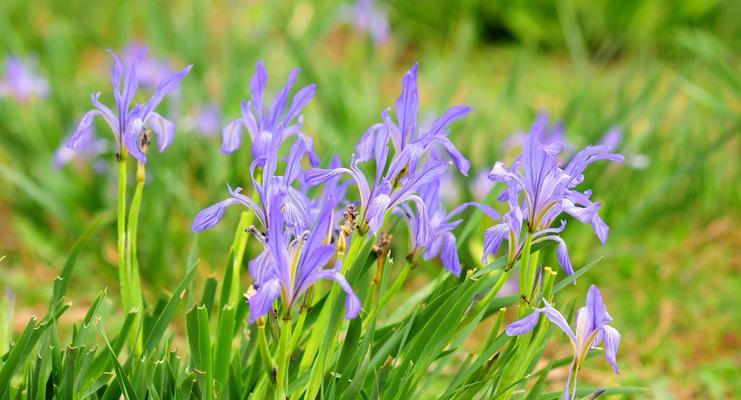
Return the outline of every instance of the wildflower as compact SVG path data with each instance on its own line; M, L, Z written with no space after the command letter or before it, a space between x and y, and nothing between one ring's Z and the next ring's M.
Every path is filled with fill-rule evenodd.
M510 336L517 336L525 334L533 330L538 323L540 314L544 314L549 320L557 326L569 337L574 355L574 361L563 397L566 400L575 398L576 382L576 376L589 350L598 346L604 341L605 357L612 367L615 373L619 373L616 357L621 337L619 332L608 324L612 321L612 317L608 314L600 292L596 285L591 285L587 295L586 306L579 309L577 313L576 331L572 330L561 313L545 300L545 307L534 309L533 313L507 326L506 333Z
M23 103L35 97L42 98L46 97L49 92L49 86L46 80L35 72L35 60L23 61L16 57L7 57L5 64L5 74L0 80L0 97L10 96L17 101Z
M295 301L312 285L320 280L331 280L337 282L346 294L345 307L345 317L349 319L357 317L362 304L340 271L342 265L338 262L330 269L323 268L328 265L336 252L336 246L327 242L332 232L332 223L335 203L331 201L326 203L315 223L310 231L306 231L294 236L290 230L285 230L284 217L280 209L286 192L276 191L270 199L269 227L265 237L258 236L264 247L264 251L248 265L254 279L255 291L249 298L250 312L250 322L253 322L270 311L274 302L281 296L285 310L290 310Z
M589 164L599 160L622 161L623 155L609 153L610 149L604 146L588 146L577 153L563 169L559 167L558 156L565 143L561 140L561 126L557 125L554 129L548 130L547 115L541 114L533 125L525 143L524 151L515 161L511 169L507 169L502 162L497 162L489 174L490 180L506 183L508 188L499 199L508 202L510 210L505 216L503 222L488 229L485 233L485 240L483 262L486 262L487 256L495 253L505 238L509 243L509 258L512 263L522 249L521 224L527 220L527 228L533 243L550 240L558 243L557 259L567 274L572 274L573 270L565 242L557 235L565 228L566 222L562 220L558 228L551 227L558 216L562 213L568 214L583 223L590 223L599 239L604 243L607 239L609 228L597 213L602 203L590 201L591 190L580 192L573 189L583 181L583 172ZM520 193L525 200L520 201Z
M393 121L386 112L382 113L384 123L374 125L365 132L356 146L356 152L348 168L333 168L327 169L313 168L307 171L305 178L309 185L317 185L346 173L356 182L360 195L360 212L359 229L362 234L369 229L373 235L380 229L388 212L405 203L414 203L419 218L416 231L416 241L421 246L426 246L430 240L429 222L425 202L417 193L422 186L440 178L450 163L433 159L423 160L424 156L436 145L442 146L462 173L467 174L469 163L448 138L447 125L465 115L472 110L466 106L455 106L448 110L426 130L417 130L418 102L417 77L417 64L404 76L402 92L395 105L397 121ZM375 160L375 176L370 180L360 169L357 163ZM389 162L389 141L395 149L394 155Z
M499 218L498 213L489 207L475 202L469 202L461 204L450 212L446 213L442 205L440 197L440 190L441 184L440 180L435 180L419 188L420 197L426 205L429 218L430 243L426 248L423 255L424 260L429 260L439 255L444 267L456 276L460 276L461 268L457 250L457 241L452 232L463 220L451 220L467 208L473 206L478 208L494 220ZM415 257L417 252L423 250L422 246L416 241L417 232L421 227L420 215L413 212L406 204L402 204L398 210L405 217L411 233L410 238L410 256Z
M75 132L68 140L67 145L74 150L86 146L91 139L86 134L87 130L91 125L95 116L101 116L112 130L120 150L127 149L140 163L146 163L147 159L141 148L141 136L145 128L150 128L157 136L157 143L160 152L164 151L172 142L175 131L175 124L154 111L167 94L173 91L179 86L182 79L190 72L192 65L188 66L179 72L170 75L160 81L151 98L147 103L131 106L138 88L137 65L144 55L144 50L129 64L124 65L115 53L109 50L110 55L114 58L115 64L112 73L112 82L116 107L115 112L98 101L100 93L94 93L91 98L94 109L89 111L84 115Z
M311 84L302 88L294 95L290 105L286 111L289 95L300 69L295 67L291 72L285 85L276 97L268 110L264 102L264 97L268 76L263 62L258 60L256 70L251 80L251 100L242 102L242 116L226 125L222 132L223 141L221 149L225 153L229 154L241 147L242 133L242 127L247 128L252 144L252 154L255 159L264 158L269 151L275 135L290 136L294 135L307 144L312 165L318 164L318 159L312 150L313 141L301 131L302 121L301 111L315 95L316 84Z

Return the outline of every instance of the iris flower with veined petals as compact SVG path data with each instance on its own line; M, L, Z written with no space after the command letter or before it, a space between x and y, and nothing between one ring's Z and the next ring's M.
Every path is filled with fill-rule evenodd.
M615 372L619 374L616 357L621 337L619 332L609 324L613 318L608 314L600 292L596 285L591 285L587 295L586 306L579 309L577 313L576 331L573 331L561 313L545 300L545 307L534 309L533 313L507 326L506 333L510 336L519 336L532 331L536 326L541 314L545 315L548 319L562 330L569 338L574 355L574 359L577 366L576 370L570 372L568 383L562 399L569 400L574 398L576 387L569 387L569 383L575 382L575 377L570 374L576 374L588 351L604 342L605 350L605 356Z
M249 266L255 282L256 292L249 296L250 314L250 323L271 311L276 300L281 296L285 310L290 310L295 301L312 285L321 280L331 280L337 282L346 294L345 309L345 318L356 318L361 308L361 303L340 271L342 267L338 260L330 270L325 268L337 252L335 245L327 243L332 231L332 224L335 202L331 199L326 202L319 216L310 231L294 235L290 229L286 230L283 213L279 210L286 192L276 191L270 199L269 227L265 237L261 239L265 249Z
M500 246L503 240L508 240L510 249L510 261L514 261L523 244L520 239L520 226L525 220L534 243L550 240L558 243L557 258L568 275L573 271L565 242L557 235L565 228L565 221L556 229L551 227L558 216L565 212L583 223L591 223L596 234L603 243L607 240L609 228L597 213L602 203L590 201L591 190L580 192L573 189L583 181L583 172L589 164L599 160L622 161L623 155L610 153L610 148L606 146L588 146L577 153L563 170L559 165L557 156L563 147L561 125L555 125L556 132L549 132L547 115L541 114L533 125L525 143L525 147L521 156L516 159L511 169L506 168L502 162L497 162L489 174L490 180L507 183L508 188L499 199L508 202L510 209L505 221L488 229L485 233L485 247L482 259L485 262L489 254L494 254ZM522 206L519 198L521 193L524 200Z
M129 65L123 65L122 61L109 49L109 54L113 57L115 62L112 74L112 82L116 107L115 112L98 101L100 93L93 94L91 98L94 109L89 111L84 115L75 132L68 140L67 146L73 149L83 147L90 138L86 133L96 116L101 116L111 129L120 148L125 147L140 163L146 163L147 159L141 148L141 135L145 127L152 129L156 135L159 152L163 151L172 143L175 131L175 124L154 111L167 94L178 88L183 78L190 72L192 65L163 79L158 85L149 101L143 104L131 105L138 89L137 64L145 52L143 51Z
M305 142L308 149L312 165L317 165L319 161L313 151L313 140L301 131L302 120L301 111L311 100L315 94L316 84L311 84L298 90L293 97L290 106L286 111L289 95L300 69L295 67L291 72L285 85L276 97L268 110L264 98L268 75L263 61L258 61L256 71L251 80L250 88L251 92L251 100L242 102L241 108L242 116L226 125L222 132L223 143L221 148L224 153L232 153L242 146L242 129L246 128L252 143L252 154L254 159L262 159L270 150L270 145L274 140L273 136L280 131L280 135L289 136L295 135Z

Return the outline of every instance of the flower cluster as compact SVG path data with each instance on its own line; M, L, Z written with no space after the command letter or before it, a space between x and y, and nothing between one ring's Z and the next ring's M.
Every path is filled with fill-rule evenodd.
M557 235L565 229L566 221L562 220L558 227L552 227L555 220L564 212L583 223L590 223L599 239L604 243L607 239L609 228L597 213L602 203L590 201L591 190L580 192L574 188L583 181L583 173L588 165L599 160L622 161L623 155L610 153L610 146L588 146L575 154L565 167L561 168L558 157L564 145L562 128L560 124L549 129L547 115L541 114L533 125L525 141L523 152L515 161L511 168L506 168L502 162L496 162L489 175L490 180L506 183L507 187L499 200L508 203L509 211L504 217L502 222L490 228L485 232L483 262L492 254L496 253L504 240L509 241L508 255L510 262L514 261L523 249L522 225L526 223L527 232L533 244L549 240L558 242L557 257L565 272L570 275L574 272L568 253L566 243Z
M356 318L364 305L346 278L343 262L354 259L344 254L348 241L367 235L378 237L385 247L378 253L390 251L389 220L399 218L409 229L408 266L420 256L426 261L438 257L446 270L457 276L463 272L454 230L462 223L461 212L474 206L498 223L484 232L483 264L507 241L509 268L522 259L521 288L537 287L537 262L529 262L530 246L545 241L557 241L557 259L568 275L574 272L565 242L560 236L567 222L554 223L564 213L584 223L590 223L597 236L604 244L610 229L598 214L601 203L590 200L591 191L576 190L588 165L599 160L621 162L624 156L612 153L616 139L612 134L603 144L585 147L563 164L564 132L560 124L549 127L547 115L540 115L528 134L521 137L523 151L510 168L498 161L486 176L490 183L477 181L473 189L478 200L483 200L493 184L502 182L507 186L498 199L509 207L503 216L490 207L476 202L461 203L448 211L441 200L441 188L451 185L447 173L451 166L467 177L471 164L450 139L450 125L473 111L466 105L453 106L429 124L419 123L418 65L414 65L403 77L401 92L392 109L382 111L380 121L366 130L356 145L349 166L344 167L336 155L326 168L320 168L312 139L303 130L302 111L315 95L316 85L311 84L292 92L300 69L294 68L271 103L265 101L268 78L266 67L260 60L250 82L250 99L241 102L241 116L222 128L222 153L233 153L242 146L243 129L249 135L252 160L249 166L250 190L243 194L242 188L227 185L229 196L197 213L191 231L200 232L218 225L230 206L240 204L253 214L257 224L246 229L261 244L261 251L247 263L254 286L247 292L251 324L272 312L278 302L288 318L295 304L317 281L334 281L344 293L346 318ZM106 149L106 142L96 138L93 118L100 115L114 133L120 156L130 153L144 167L150 129L156 134L159 151L164 151L173 141L175 124L154 111L164 98L178 88L191 66L173 74L165 71L166 65L145 57L145 49L133 45L122 60L111 51L114 62L112 81L116 107L112 109L99 102L99 93L92 94L93 109L87 112L67 142L67 147L55 155L55 164L62 165L74 155L92 157ZM544 301L545 307L526 306L532 313L506 327L509 336L525 335L535 329L542 313L568 335L574 351L574 361L563 398L574 399L577 374L588 351L604 342L607 359L617 372L616 355L620 339L618 331L607 324L612 320L595 285L587 294L587 306L578 310L576 331L571 329L563 316L546 299L548 292L532 298ZM208 106L189 122L204 132L218 131L221 116L217 107ZM133 105L139 85L153 87L149 101ZM481 302L482 311L504 283L502 278ZM346 197L349 185L356 186L359 200L356 204ZM368 316L375 316L379 302L377 290L372 301ZM120 238L118 251L126 255L127 241ZM125 204L125 184L118 200ZM130 259L124 258L121 265L128 266ZM403 279L391 285L399 289ZM137 238L135 229L129 240ZM136 248L128 241L128 250Z

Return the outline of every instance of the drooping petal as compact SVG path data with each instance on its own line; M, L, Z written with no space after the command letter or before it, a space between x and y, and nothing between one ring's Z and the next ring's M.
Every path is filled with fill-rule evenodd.
M222 142L221 151L226 154L232 153L238 149L241 145L242 132L243 122L240 118L229 123L223 128L222 133Z
M92 125L95 115L102 115L100 111L96 110L90 110L84 115L74 133L70 137L67 142L67 147L73 149L77 149L85 146L93 138L88 133Z
M200 211L196 216L191 227L193 232L201 232L216 225L223 217L226 209L237 202L232 198L229 198L214 204Z
M506 328L506 332L508 336L517 336L525 334L531 332L537 325L541 313L536 310L532 313L526 316L521 319L510 324Z
M616 359L618 348L620 343L621 337L620 333L614 328L606 324L602 329L603 334L603 338L605 349L605 356L607 360L611 365L615 373L619 375L619 371Z
M557 258L561 266L564 270L567 275L572 275L574 272L573 267L568 254L568 249L564 240L558 236L554 235L550 235L546 236L543 236L533 241L533 244L539 243L546 240L556 241L558 245L557 250Z
M256 291L248 300L250 308L250 323L254 323L259 318L265 315L271 311L273 303L277 300L281 293L282 286L280 280L276 278L273 278L261 284L256 290Z
M147 124L155 133L157 137L157 143L159 151L162 152L173 142L175 131L175 124L155 112L150 112L147 118Z
M116 137L118 137L119 122L118 119L110 108L103 104L99 101L100 91L91 95L91 102L96 109L100 112Z
M468 172L470 168L470 161L463 156L463 155L451 141L447 138L442 138L441 142L446 151L451 158L456 167L464 176L468 176Z
M570 327L568 323L561 313L557 310L548 302L544 300L546 306L542 308L538 309L553 323L560 328L567 335L575 347L577 342L576 336Z
M345 302L345 318L350 319L356 318L361 309L362 304L343 275L340 272L340 265L338 264L332 269L327 269L315 272L307 279L308 283L304 286L307 288L314 282L321 280L332 280L339 284L346 295Z
M565 241L558 237L557 259L567 275L571 275L575 272L572 265L568 254L568 250Z
M460 277L461 270L460 259L459 261L455 236L448 232L444 236L441 253L441 260L445 268L453 274Z
M593 229L595 233L599 239L603 244L607 241L610 229L608 225L603 221L599 215L595 213L592 217L590 221L592 225Z
M498 250L501 245L502 241L506 238L510 231L508 223L500 223L487 229L484 234L484 249L481 262L485 264L487 263L489 255L494 255Z

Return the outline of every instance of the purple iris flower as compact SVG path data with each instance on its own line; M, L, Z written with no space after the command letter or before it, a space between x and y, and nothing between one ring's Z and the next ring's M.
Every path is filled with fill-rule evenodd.
M422 186L419 190L419 196L426 205L429 218L430 244L425 247L417 243L418 231L423 228L423 223L420 219L421 215L413 213L407 204L403 204L393 212L404 215L411 233L410 238L410 255L415 256L417 252L424 250L423 259L428 260L433 259L439 255L444 267L458 277L461 272L461 267L457 249L457 241L452 232L463 220L454 218L464 210L471 206L477 207L494 220L499 218L498 213L489 207L475 202L463 203L448 213L443 208L440 197L440 190L441 184L440 180L435 180Z
M562 213L568 214L583 223L590 223L601 242L606 242L608 236L609 228L597 213L602 203L590 201L591 190L580 192L573 189L583 181L583 172L589 164L599 160L622 161L623 155L610 153L610 149L605 146L588 146L577 153L563 169L559 165L558 156L564 145L560 123L549 131L547 114L541 114L533 125L525 143L524 151L515 161L511 169L507 169L502 162L497 162L489 174L490 180L507 183L507 189L499 199L508 203L510 210L503 218L503 222L490 228L485 232L483 262L487 261L488 255L496 253L503 240L509 241L509 261L513 262L522 249L521 224L526 220L528 232L532 235L532 244L550 240L558 243L557 257L565 272L570 275L573 271L565 242L558 235L565 227L566 222L562 220L559 227L551 227L558 216Z
M306 172L306 182L310 185L317 185L346 173L355 181L360 193L360 229L362 233L368 228L373 235L380 229L388 212L407 202L414 203L418 217L416 240L422 247L426 246L431 238L430 223L425 202L417 193L420 188L440 178L450 163L433 159L423 159L436 145L441 147L448 153L459 170L465 174L468 170L469 163L448 138L447 125L465 115L472 110L466 106L454 106L441 117L433 122L430 128L425 130L417 130L418 107L417 64L404 76L402 92L396 103L395 111L398 121L392 121L387 112L383 112L384 123L376 124L366 131L356 146L356 151L349 168L311 169ZM358 166L358 162L365 162L375 160L375 176L370 180ZM389 141L396 151L389 162Z
M341 264L338 259L332 268L325 268L331 261L337 251L334 244L329 244L332 232L334 208L335 204L333 200L327 201L310 230L294 234L292 229L287 229L281 207L286 192L279 190L271 194L268 218L269 227L264 237L258 233L256 237L263 243L264 251L249 263L250 272L254 279L255 292L249 295L250 315L250 323L254 322L260 317L268 313L277 299L282 296L283 304L286 310L290 310L295 301L312 285L320 280L331 280L337 282L346 294L345 307L345 317L349 319L356 317L361 309L360 301L341 272Z
M222 132L223 141L221 149L225 153L229 154L241 147L242 137L242 127L246 128L252 143L252 154L255 159L264 158L274 140L273 136L279 133L284 136L297 136L307 144L312 165L316 165L319 161L313 151L313 140L301 131L302 121L301 111L311 100L315 94L316 84L311 84L302 88L296 92L287 110L289 95L300 69L295 67L291 72L285 85L274 100L269 109L264 101L265 90L267 83L268 75L263 62L258 60L256 70L251 80L251 100L242 102L241 108L242 116L226 125Z
M301 162L304 157L309 154L306 141L300 139L295 141L285 162L286 166L282 175L276 175L278 164L278 154L284 138L282 125L279 125L265 151L260 157L253 160L250 167L250 171L253 187L257 195L257 201L242 194L240 188L233 189L229 187L230 197L206 208L199 212L192 225L192 230L197 233L214 226L222 219L227 208L232 205L240 204L253 212L265 231L269 229L270 200L277 191L285 194L280 198L283 202L279 208L283 214L284 221L296 232L300 232L309 228L311 216L311 203L305 193L294 187L302 171ZM262 173L259 180L256 176L258 166Z
M148 102L131 107L138 89L137 68L138 63L144 55L143 49L131 63L124 65L116 54L109 50L109 54L113 57L115 63L112 73L112 82L116 107L115 112L98 101L100 93L94 93L91 97L94 108L84 115L75 132L68 140L67 146L73 149L78 149L87 145L91 139L86 134L87 130L92 124L95 116L101 116L112 130L120 150L123 146L141 163L147 163L147 157L141 149L141 135L145 128L150 128L156 134L158 147L160 152L164 151L173 141L175 130L175 124L154 111L167 94L178 88L183 78L190 72L192 65L188 66L179 72L170 75L160 81L152 96Z
M545 307L534 309L533 313L507 326L506 333L510 336L519 336L532 331L538 323L540 314L544 314L549 320L557 326L569 337L574 355L574 367L570 373L568 382L562 398L568 400L575 398L576 383L576 375L579 369L589 350L604 342L605 352L605 357L612 367L615 373L619 373L616 358L621 336L617 330L608 324L613 320L608 313L599 290L595 285L591 285L587 295L586 306L579 309L577 313L576 331L572 330L563 315L544 299Z
M35 72L35 60L31 60L23 61L16 57L8 57L5 62L5 73L0 79L0 97L10 96L17 101L22 103L27 101L34 97L43 98L47 96L49 92L49 86L46 80Z

